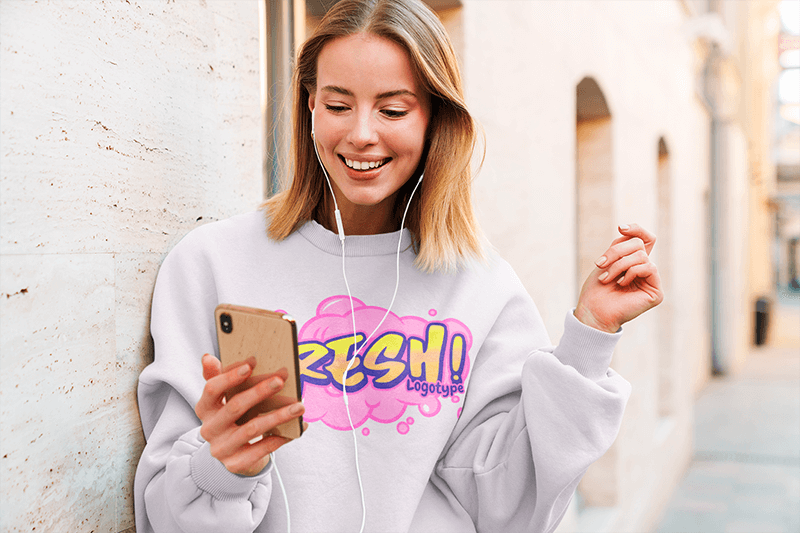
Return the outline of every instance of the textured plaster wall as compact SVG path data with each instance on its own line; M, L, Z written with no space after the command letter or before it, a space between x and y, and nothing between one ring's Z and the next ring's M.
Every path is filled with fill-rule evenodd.
M479 215L491 242L512 264L536 302L554 341L561 337L564 313L575 304L577 294L576 205L576 85L588 75L601 87L611 113L613 183L610 190L614 224L634 221L654 230L658 222L658 140L662 136L670 149L671 254L657 259L668 264L672 282L666 295L675 313L668 333L673 339L673 415L667 419L659 417L658 313L650 313L627 325L612 366L633 383L633 391L619 437L608 456L594 466L582 488L586 501L614 500L616 507L580 512L574 505L560 531L643 531L652 523L689 457L693 383L708 376L706 193L708 189L708 116L695 95L695 55L682 27L685 18L677 1L624 2L494 1L466 0L463 9L463 55L468 103L486 132L488 154L475 186ZM590 486L593 478L606 479L616 494L610 495ZM599 257L608 243L597 242L595 254Z
M131 481L143 442L134 395L138 373L153 357L148 328L150 300L156 272L166 252L194 226L254 208L262 199L258 3L253 1L41 1L3 0L0 4L0 364L0 531L126 531L133 527Z

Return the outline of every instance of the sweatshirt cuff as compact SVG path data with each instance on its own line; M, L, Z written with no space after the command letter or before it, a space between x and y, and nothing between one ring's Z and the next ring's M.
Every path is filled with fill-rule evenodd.
M562 363L573 367L584 376L596 382L605 377L611 361L614 349L622 334L622 329L612 334L595 329L580 322L574 315L574 308L566 316L564 326L564 333L553 353Z
M272 461L256 476L244 476L232 473L226 469L224 465L210 454L210 446L208 442L204 442L201 447L197 449L191 458L191 475L198 488L219 500L238 500L247 499L256 487L259 482L265 482L271 474Z

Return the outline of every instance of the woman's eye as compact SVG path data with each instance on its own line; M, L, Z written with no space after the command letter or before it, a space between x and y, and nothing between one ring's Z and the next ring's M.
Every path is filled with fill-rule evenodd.
M344 106L338 106L330 105L326 104L325 106L327 110L336 113L340 113L346 111L348 108Z
M381 111L384 115L390 118L399 118L407 115L408 111L395 110L391 109L385 109Z

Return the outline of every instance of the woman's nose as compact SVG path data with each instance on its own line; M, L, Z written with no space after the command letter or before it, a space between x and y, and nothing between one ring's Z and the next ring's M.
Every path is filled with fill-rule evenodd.
M363 113L358 113L355 117L354 123L349 135L349 140L354 146L359 147L369 146L378 142L377 124L375 122L375 117L368 111Z

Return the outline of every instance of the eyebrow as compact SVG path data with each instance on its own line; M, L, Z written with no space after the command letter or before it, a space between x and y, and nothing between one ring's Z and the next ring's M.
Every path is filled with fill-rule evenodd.
M396 90L384 92L377 95L376 99L379 100L392 97L405 95L417 98L416 94L411 91L404 89ZM353 97L354 95L350 90L337 86L326 86L322 88L322 92L328 92Z

